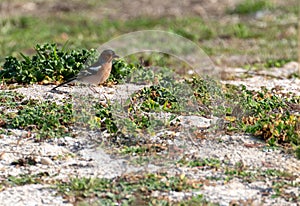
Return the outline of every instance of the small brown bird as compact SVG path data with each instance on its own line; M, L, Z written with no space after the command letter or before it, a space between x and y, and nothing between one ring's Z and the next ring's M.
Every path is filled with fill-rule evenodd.
M74 77L58 85L51 90L55 90L59 87L74 81L78 81L90 85L96 85L103 84L108 78L110 74L112 67L112 61L114 58L118 58L119 56L115 54L115 52L111 50L104 50L101 54L99 58L96 63L95 63L86 69L85 69L81 71ZM91 90L95 91L92 89L91 89Z

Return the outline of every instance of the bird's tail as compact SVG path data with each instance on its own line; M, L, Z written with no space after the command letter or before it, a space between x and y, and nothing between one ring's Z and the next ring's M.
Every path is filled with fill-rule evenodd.
M51 90L55 90L59 87L69 83L75 80L77 78L73 77L75 78L72 78L58 85L51 89Z

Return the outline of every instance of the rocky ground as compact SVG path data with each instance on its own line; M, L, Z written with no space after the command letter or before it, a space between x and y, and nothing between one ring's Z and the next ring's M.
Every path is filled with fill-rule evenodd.
M90 130L74 126L73 130L77 137L66 137L38 142L24 130L5 130L0 136L0 181L6 181L9 176L34 175L43 177L43 182L35 184L27 184L20 186L6 186L0 187L0 205L73 205L71 200L59 194L52 183L57 181L66 182L72 177L96 177L111 178L134 173L143 173L166 172L170 175L183 175L190 179L196 179L204 185L195 192L178 192L174 191L167 193L152 191L151 196L156 197L163 197L173 202L182 200L202 193L207 201L221 205L299 205L300 187L300 160L286 149L269 147L264 141L246 134L231 134L213 133L193 140L187 131L160 131L151 138L154 144L158 143L168 147L167 154L161 154L159 161L150 159L140 165L135 163L137 155L127 156L118 154L117 148L107 147L107 141L108 133ZM32 1L14 0L0 2L0 18L14 18L30 14L37 17L45 16L50 18L55 15L59 16L64 13L83 13L92 19L100 21L106 18L127 20L142 17L171 17L196 16L201 17L206 23L213 19L226 25L229 22L238 22L239 17L226 15L227 9L234 7L239 0L212 0L200 1L188 0L176 2L169 0L163 2L157 0L129 1L102 1L104 6L94 6L93 1L86 3L79 1ZM287 93L300 94L300 83L299 78L290 78L291 74L299 70L299 65L295 62L290 62L283 67L257 71L226 67L232 65L245 65L260 62L260 53L243 55L239 53L234 55L217 52L212 59L220 65L223 72L221 76L223 84L244 84L249 89L259 90L263 85L270 89L277 87ZM88 88L70 87L65 87L60 90L72 93L80 92L92 96L93 101L116 101L125 98L134 91L140 89L142 85L115 85L117 86L97 88L100 94L93 93ZM65 99L86 105L84 100L71 98L68 94L49 93L52 86L40 85L35 84L28 86L12 89L32 99L36 99L42 102L46 100L60 102ZM255 39L234 39L221 37L204 45L219 44L228 49L233 45L240 50L247 50L258 45ZM269 19L278 19L285 25L292 25L282 35L288 35L296 33L295 16L291 14L290 19L280 19L282 14L272 14L267 12L255 14L255 18L260 19L259 14ZM190 116L181 118L187 129L191 125L195 125L201 128L208 128L217 119ZM203 159L215 160L204 166L190 167L173 163L182 158L203 160ZM296 0L283 1L270 0L277 5L295 4ZM173 136L169 142L162 136ZM34 164L21 164L30 161ZM247 42L246 46L241 42ZM267 41L265 47L269 46Z
M27 132L20 130L10 130L8 135L1 135L0 142L1 146L0 153L0 179L4 180L10 176L42 174L48 174L42 184L37 184L2 188L0 194L1 205L71 205L68 201L56 193L51 183L57 180L66 182L71 176L86 177L96 177L113 178L121 175L134 173L150 173L164 171L171 175L184 174L187 178L201 180L205 186L196 192L176 192L164 193L153 191L152 195L156 197L162 196L172 201L179 201L192 195L203 194L207 201L223 205L235 204L252 205L299 205L295 200L299 199L300 192L299 188L300 162L294 155L283 149L267 147L266 143L249 135L237 134L226 135L213 133L204 138L190 140L186 132L172 132L175 138L171 141L163 142L158 135L153 137L153 142L163 143L169 147L167 158L162 161L154 161L150 160L140 165L134 164L134 157L119 155L115 153L113 148L102 146L109 134L97 131L87 131L74 127L74 131L78 133L77 137L67 137L37 142L33 138L27 137ZM280 75L281 79L269 76L276 71L271 69L268 74L234 81L224 81L222 83L243 84L254 89L264 85L272 87L283 87L286 91L300 94L300 84L299 79L284 79L284 73ZM106 101L105 98L115 101L122 98L122 94L126 96L142 86L124 85L97 88L100 94L93 93L88 88L64 87L61 91L83 91L91 94L100 101ZM33 85L26 87L18 88L14 90L33 99L59 101L65 98L69 98L69 94L49 93L51 86L39 85ZM219 166L187 167L174 164L171 162L184 157L200 159L215 159L219 161ZM185 117L187 126L195 124L200 127L206 127L214 120L201 117L192 117ZM297 69L297 63L293 62L285 66L286 76ZM17 165L12 163L17 160L28 160L28 158L36 163L32 165ZM277 181L284 185L280 190L280 194L273 188ZM245 173L231 174L230 172L242 171ZM238 70L243 73L247 71L240 69L232 69L231 71Z

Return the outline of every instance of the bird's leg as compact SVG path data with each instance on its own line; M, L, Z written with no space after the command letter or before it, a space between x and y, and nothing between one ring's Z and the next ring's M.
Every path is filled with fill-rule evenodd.
M99 94L101 93L97 91L94 87L90 86L88 86L90 90L94 92L95 93ZM109 101L105 94L103 92L103 95L107 103Z
M107 98L105 94L103 94L105 99L107 103L109 103L109 99Z
M91 86L88 86L89 89L95 93L99 93L99 92L95 90L96 89Z

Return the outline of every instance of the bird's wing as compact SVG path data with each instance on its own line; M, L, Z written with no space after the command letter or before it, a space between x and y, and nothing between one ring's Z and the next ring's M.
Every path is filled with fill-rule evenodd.
M96 75L99 70L100 68L101 70L101 65L99 65L93 66L92 64L92 66L79 72L77 76L77 79L79 79L90 76Z

